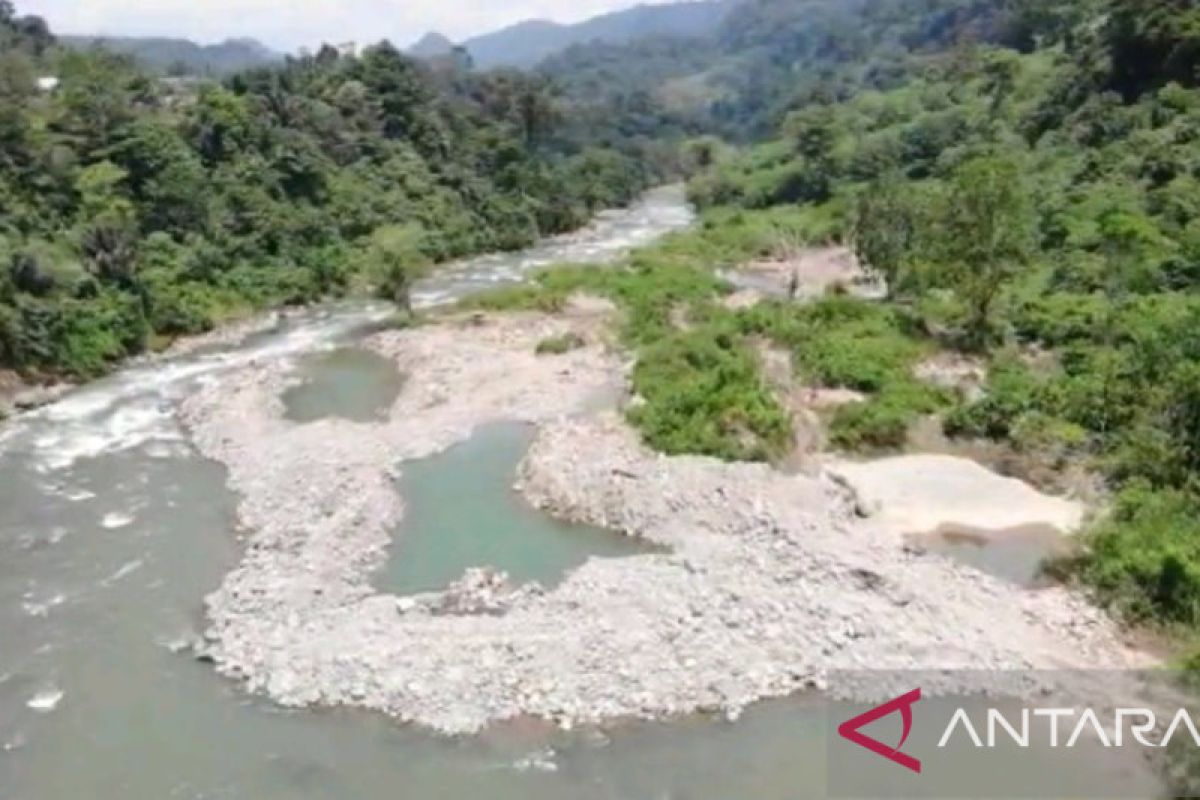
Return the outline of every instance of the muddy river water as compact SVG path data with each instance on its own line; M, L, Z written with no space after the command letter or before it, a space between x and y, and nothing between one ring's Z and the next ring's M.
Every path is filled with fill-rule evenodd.
M295 315L235 346L210 348L178 359L128 368L0 429L0 799L9 800L304 799L629 798L695 800L808 797L823 794L828 717L812 698L800 697L753 707L738 721L698 718L586 731L549 731L540 724L511 724L477 737L443 739L372 714L331 710L285 710L246 692L191 655L187 645L203 627L203 598L237 562L240 545L223 468L196 455L172 418L175 404L198 384L225 370L263 359L302 359L305 378L285 399L288 415L301 422L333 414L368 420L400 390L404 378L352 346L356 336L386 316L387 309L341 304ZM588 557L618 557L640 548L603 532L560 525L523 505L509 488L516 462L529 441L528 430L496 427L406 473L397 486L412 506L389 565L376 580L389 591L432 590L476 561L549 583ZM520 253L494 255L451 266L423 285L416 301L427 306L442 303L483 287L519 280L534 268L559 261L600 261L690 223L692 216L679 189L656 190L631 209L604 214L591 228ZM486 522L498 536L481 540L477 526Z

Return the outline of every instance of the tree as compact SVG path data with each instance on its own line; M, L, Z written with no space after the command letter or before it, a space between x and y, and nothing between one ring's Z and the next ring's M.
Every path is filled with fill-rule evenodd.
M379 293L394 303L407 313L412 313L412 288L417 278L429 266L429 260L423 249L426 233L418 224L390 226L377 230L372 237L368 255L371 271L375 274Z
M1146 90L1173 80L1189 86L1196 86L1200 64L1200 11L1192 0L1112 0L1104 34L1111 56L1112 69L1111 82L1114 87L1131 99Z
M124 129L122 139L112 150L112 160L128 173L129 184L142 212L143 223L148 229L180 232L199 229L204 223L204 211L209 191L205 184L205 173L197 155L166 121L149 117L140 119Z
M134 265L136 254L136 213L123 188L129 173L109 161L103 161L83 169L76 180L75 188L80 198L80 214L83 231L80 237L80 246L88 270L96 277L130 287L134 284Z
M85 232L82 239L81 246L89 271L98 278L115 283L125 288L133 288L136 283L136 243L135 232L129 228L113 224L100 223L91 225Z
M1185 474L1195 476L1200 469L1200 366L1193 362L1180 364L1168 382L1167 428L1171 434Z
M16 289L37 296L42 296L47 294L55 288L56 282L53 276L43 268L38 257L34 253L24 251L13 254L10 261L9 270L11 282Z
M252 145L255 132L253 112L245 98L237 95L223 88L205 86L190 113L189 128L189 140L198 151L206 164L210 166L228 161Z
M834 152L837 144L836 119L833 109L827 106L814 106L790 115L785 124L785 130L794 143L795 151L803 160L802 168L797 175L798 179L806 188L802 193L805 199L821 202L829 198L838 170Z
M853 226L853 247L861 263L884 279L890 295L899 292L906 278L905 271L912 257L917 233L917 219L911 204L912 188L899 173L892 172L871 184L859 194Z
M1020 71L1019 61L1009 53L994 53L986 61L983 68L985 93L990 97L990 113L993 124L997 121L1014 91Z
M136 103L133 92L139 77L126 60L101 50L85 52L69 52L58 61L61 85L56 95L51 124L54 130L66 138L84 160L103 157L121 130L134 119Z
M941 278L968 307L968 343L978 347L985 346L991 334L991 314L994 303L1009 279L1028 262L1033 246L1033 220L1029 200L1021 183L1019 170L1012 160L989 155L966 162L955 173L948 199L941 244Z
M19 51L0 52L0 169L26 169L34 159L30 118L27 107L30 96L34 94L35 80L34 65L27 55Z

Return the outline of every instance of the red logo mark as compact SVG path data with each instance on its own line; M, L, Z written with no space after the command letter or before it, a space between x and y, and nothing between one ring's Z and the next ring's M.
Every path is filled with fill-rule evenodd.
M921 699L921 691L919 688L866 712L842 724L838 729L839 735L916 773L921 773L921 762L917 759L900 752L911 731L913 723L912 705ZM901 713L903 725L903 735L894 749L862 733L860 729L897 711Z

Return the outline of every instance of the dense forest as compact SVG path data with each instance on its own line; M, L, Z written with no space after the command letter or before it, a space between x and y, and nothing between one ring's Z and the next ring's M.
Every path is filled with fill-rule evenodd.
M1032 12L1009 0L903 0L746 0L735 4L712 35L688 37L649 36L628 44L593 42L577 45L544 61L537 69L558 81L576 102L625 108L624 124L637 124L638 115L668 119L673 127L719 134L730 140L749 141L772 137L788 111L809 101L824 102L857 90L849 75L865 68L877 88L892 80L902 80L905 60L913 54L940 52L966 41L1002 44L1027 49L1032 46L1029 29Z
M233 75L222 82L169 81L142 71L130 59L99 48L81 51L60 47L42 19L19 16L7 0L0 0L0 362L0 367L42 374L96 375L118 360L173 336L206 330L222 319L261 306L304 302L366 286L388 293L405 290L414 267L487 250L515 248L583 224L596 209L626 203L652 178L632 143L623 152L558 132L566 113L541 79L514 73L438 72L406 57L385 42L349 58L328 47L313 55Z
M59 36L59 44L77 49L86 50L98 47L131 57L140 65L150 70L177 76L190 75L209 75L218 76L282 61L283 57L252 38L232 39L214 44L202 45L183 39L160 37L131 37Z

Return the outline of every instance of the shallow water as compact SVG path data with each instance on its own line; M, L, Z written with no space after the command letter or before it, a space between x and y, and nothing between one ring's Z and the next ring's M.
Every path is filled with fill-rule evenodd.
M353 348L341 348L303 358L295 373L300 382L285 391L282 398L286 419L304 424L332 416L359 422L371 422L385 419L403 384L403 377L392 361L369 350Z
M985 573L1027 588L1040 588L1054 584L1053 579L1046 574L1045 567L1047 562L1070 553L1070 539L1051 525L1030 525L1008 530L994 531L976 530L959 526L946 526L932 533L910 536L909 541L915 545L965 564Z
M544 586L553 586L570 570L592 557L618 557L656 551L648 545L620 534L588 526L562 522L532 507L512 487L518 465L533 440L534 428L519 424L498 424L477 431L468 441L429 459L404 464L400 488L406 500L405 516L391 549L389 561L375 581L380 590L404 595L443 588L470 567L489 566L503 570L516 582L538 581Z

